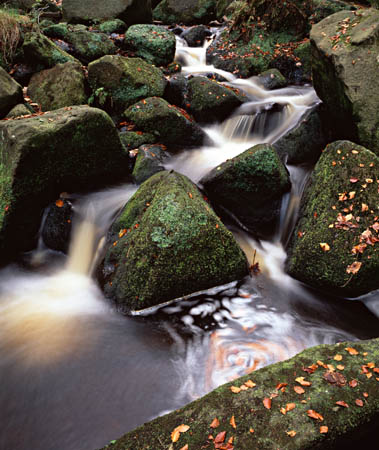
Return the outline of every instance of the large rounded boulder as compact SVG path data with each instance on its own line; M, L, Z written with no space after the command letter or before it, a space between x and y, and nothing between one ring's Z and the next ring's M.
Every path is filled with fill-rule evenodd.
M216 0L162 0L153 11L153 16L155 20L158 20L166 24L182 23L187 25L194 24L206 24L216 18Z
M144 183L126 205L123 211L111 229L111 243L104 262L105 286L105 293L115 301L120 308L127 311L138 310L158 304L218 285L224 284L243 277L247 274L247 262L244 254L233 237L203 198L195 185L186 177L177 173L164 171L153 176Z
M327 146L316 166L302 200L299 220L294 231L289 247L287 265L288 274L316 288L337 294L345 297L358 296L379 288L379 224L378 215L379 195L378 191L379 173L379 159L374 153L363 147L348 141L337 141Z
M4 69L0 67L0 118L2 118L15 106L23 101L22 88Z

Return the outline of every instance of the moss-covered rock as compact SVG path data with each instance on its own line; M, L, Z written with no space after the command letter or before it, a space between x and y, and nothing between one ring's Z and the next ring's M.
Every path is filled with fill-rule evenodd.
M278 69L269 69L269 70L262 72L258 77L258 81L262 84L265 89L270 90L282 88L287 86L287 81L286 79L281 73Z
M47 111L61 108L67 106L87 104L88 97L86 93L86 80L81 65L73 62L68 62L64 64L58 64L52 68L39 72L32 77L28 87L28 94L31 99L40 105L43 111Z
M268 366L220 387L198 400L178 410L154 420L130 432L105 448L116 450L152 450L163 448L181 449L188 445L188 449L214 448L216 436L225 444L232 438L234 449L253 450L257 449L270 450L276 449L301 450L331 450L354 449L363 446L370 446L377 436L377 425L379 418L378 379L379 339L357 342L345 342L334 345L322 345L305 350L291 359ZM180 433L178 441L172 444L171 433L181 424L188 425L188 431ZM296 393L294 389L303 388L304 394ZM216 417L220 425L211 426ZM340 363L334 360L336 355L341 358ZM310 385L301 387L302 382ZM231 392L232 385L237 393ZM225 437L219 435L225 431Z
M369 148L379 155L379 117L377 113L377 109L379 102L379 84L377 55L379 50L379 11L374 9L367 9L356 12L341 11L326 18L313 27L311 33L313 78L316 91L323 102L321 113L325 127L329 132L329 139L349 139L359 143Z
M34 111L33 108L32 108L28 105L20 103L11 109L11 111L7 114L6 118L14 118L22 116L28 115L35 112Z
M321 154L322 150L327 143L323 132L319 115L318 108L308 113L297 126L274 143L274 147L282 160L290 164L312 163L316 163Z
M217 0L216 7L216 15L219 20L223 18L223 17L227 12L227 10L230 4L233 3L234 0Z
M144 59L151 64L158 66L165 66L174 61L176 45L176 39L174 33L161 26L153 25L145 25L134 25L129 28L125 34L124 45L135 53L135 55Z
M206 24L215 19L216 17L216 0L162 0L153 11L153 18L167 24L181 23L189 25L194 24Z
M124 114L127 120L134 122L138 129L151 133L158 137L160 142L171 146L169 148L181 147L187 145L200 145L205 141L206 135L197 123L186 112L175 106L170 104L164 99L157 97L149 97L135 104L127 109Z
M303 198L300 213L300 217L293 234L288 253L287 268L290 275L314 287L344 296L357 296L379 288L379 280L377 275L379 271L379 241L378 237L379 224L377 219L379 211L378 181L379 177L379 158L373 153L365 148L348 141L337 141L327 146L316 166Z
M1 258L5 259L14 255L20 250L34 248L44 208L58 197L60 192L85 190L104 186L116 182L127 175L127 156L121 145L116 128L108 115L101 110L84 106L73 106L30 118L0 122L0 153L1 157L0 174L0 240Z
M71 232L73 213L74 215L72 203L66 199L59 199L49 205L41 234L43 242L48 248L65 253L68 253Z
M130 149L135 149L139 147L144 144L153 144L157 142L157 137L150 133L145 133L138 131L128 131L124 132L120 132L120 139L125 148Z
M65 39L68 43L72 45L74 52L74 56L86 65L90 62L100 58L106 55L112 55L116 53L117 49L116 45L113 42L106 34L92 32L85 30L78 31L69 31L66 36Z
M232 114L235 109L243 103L241 96L237 96L233 90L215 81L212 81L205 77L198 76L191 79L188 84L187 110L194 116L197 121L205 122L222 121Z
M235 215L248 227L257 234L266 236L273 232L279 213L282 195L290 189L289 175L274 148L267 144L260 144L229 160L209 172L200 182L204 187L210 199Z
M126 31L127 27L126 23L120 19L112 19L114 20L109 20L104 22L99 25L99 30L103 33L109 34L116 33L123 33Z
M165 170L163 163L168 157L167 151L163 145L156 144L158 145L143 145L138 148L138 153L132 174L133 179L136 184L141 184L156 173L160 172Z
M104 0L63 0L62 5L64 18L69 22L76 23L86 23L95 20L100 20L118 18L130 25L138 23L147 23L151 22L152 14L151 4L150 0L107 0L105 3Z
M23 101L22 88L4 69L0 67L0 118L4 117L12 108Z
M24 41L22 47L25 62L38 70L40 70L54 67L57 64L63 64L67 62L75 62L80 63L73 56L62 50L52 41L41 33L33 32L25 33Z
M217 285L223 284L243 277L247 272L247 264L245 256L230 233L205 201L195 185L186 177L177 173L164 171L160 172L148 179L126 205L119 218L112 227L112 242L105 258L104 271L106 276L104 289L106 294L114 300L124 310L138 310Z
M111 112L118 113L122 113L127 107L144 98L152 96L162 96L165 89L166 81L161 70L151 65L139 58L128 58L117 55L108 55L90 63L88 67L88 72L89 82L94 94L95 104L102 107ZM99 93L102 93L103 103L101 100Z
M207 26L203 25L198 25L189 28L184 31L180 36L182 38L187 42L188 46L193 47L202 47L207 37L212 35L212 33Z

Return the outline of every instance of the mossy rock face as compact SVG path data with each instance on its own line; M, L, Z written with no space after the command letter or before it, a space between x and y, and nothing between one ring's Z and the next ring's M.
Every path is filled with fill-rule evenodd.
M132 174L133 179L136 184L141 184L156 173L160 172L165 170L164 165L164 161L169 157L164 145L155 144L157 145L143 145L138 148L138 153Z
M179 36L184 39L190 47L202 47L207 37L212 35L212 33L207 26L203 25L198 25L187 29Z
M311 31L312 57L312 63L314 86L318 95L323 102L322 109L322 116L325 127L329 132L328 139L347 139L360 143L379 155L379 116L377 112L379 101L379 84L377 55L379 51L379 11L374 9L367 9L356 12L344 11L331 15L314 26Z
M136 56L141 57L149 63L158 66L165 66L174 61L176 45L176 41L174 33L161 26L153 25L132 25L127 31L125 35L124 44L126 48L132 50Z
M44 208L58 197L60 192L78 191L101 187L116 182L127 175L127 157L120 142L117 131L110 117L104 111L86 106L74 106L61 109L32 118L12 120L0 123L0 152L1 156L0 175L0 244L2 260L11 257L19 251L34 248Z
M157 142L157 137L150 133L137 132L133 131L120 132L120 139L123 145L128 149L135 149L139 147L144 144L153 144Z
M196 24L206 24L215 19L216 17L216 0L162 0L153 11L153 18L167 24L181 23L189 25Z
M232 114L235 109L243 103L240 96L237 96L233 90L224 86L216 81L212 81L205 77L193 77L188 84L188 104L186 109L194 116L197 121L205 122L222 121Z
M22 88L4 69L0 67L0 118L2 118L15 106L23 101Z
M152 14L151 4L150 0L83 0L79 1L75 0L63 0L62 4L64 20L74 23L87 23L94 20L99 20L119 18L129 25L140 23L147 23L151 22Z
M89 82L95 97L95 104L111 112L118 113L122 113L127 107L144 98L152 96L162 96L166 85L166 81L161 70L149 64L145 61L139 58L128 58L117 55L107 55L89 64L88 69ZM104 101L96 97L100 89L103 93Z
M177 173L164 171L158 173L147 180L130 200L113 226L111 232L111 243L104 262L105 283L104 290L123 310L138 310L151 306L201 290L242 278L247 274L247 264L245 256L230 233L203 198L195 185L186 177Z
M358 296L379 288L379 238L378 234L379 224L377 218L379 211L378 181L379 177L379 159L375 154L363 147L348 141L337 141L327 146L316 166L303 198L300 213L300 218L295 228L289 248L287 264L288 274L316 288L336 293L345 297Z
M104 22L99 25L99 30L103 33L109 34L116 33L123 33L126 31L127 27L126 23L120 19L115 19L113 20L109 20Z
M22 48L24 54L25 62L26 62L33 67L37 67L39 70L44 69L51 68L58 64L63 64L67 62L75 62L80 63L73 56L62 50L52 41L41 33L30 32L25 34L24 41Z
M209 197L214 203L222 206L235 215L256 234L266 236L274 231L276 222L279 217L281 197L290 188L289 175L274 148L267 144L260 144L249 149L243 153L213 169L200 182L204 187Z
M28 106L25 104L19 104L14 107L11 110L7 115L6 118L14 118L27 115L34 113L34 110L28 104Z
M65 39L73 48L75 57L81 61L82 63L86 65L90 62L100 58L106 55L112 55L116 53L117 49L116 45L113 42L105 33L97 33L83 30L81 31L73 31L68 32Z
M277 141L273 145L282 160L290 164L312 163L316 163L320 156L322 150L327 143L323 132L319 115L318 109L312 111L305 117L301 121L298 126L291 130Z
M209 394L172 413L158 418L130 432L105 448L117 450L152 450L163 448L181 449L188 445L188 449L214 448L215 437L225 431L225 437L219 439L226 444L232 437L234 448L244 450L266 449L311 450L337 450L358 448L362 445L367 446L376 439L379 416L378 380L376 371L379 365L379 339L357 342L345 342L334 345L322 345L305 350L291 359L268 366L220 387ZM179 440L172 444L171 434L181 423L190 427L188 431L180 433ZM235 388L245 387L237 393L232 393L231 386ZM216 428L210 427L216 417L219 423ZM294 389L303 388L304 394L297 394ZM300 386L303 381L309 382L310 386ZM339 363L333 359L337 356L342 358ZM333 366L334 373L326 365ZM256 386L251 388L251 380Z
M169 78L165 91L164 97L168 102L175 105L183 108L186 107L188 95L188 78L181 74L176 74Z
M216 11L217 19L221 20L226 13L227 13L227 9L230 4L233 3L234 0L217 0L216 7Z
M197 123L186 112L175 106L169 104L166 100L156 97L149 97L135 104L127 109L124 114L127 120L132 121L141 130L153 134L158 137L159 141L164 144L170 145L170 149L177 148L188 145L200 145L206 140L206 135Z
M338 0L313 0L313 6L312 13L308 19L311 25L312 24L319 22L325 18L337 12L351 10L356 10L357 8L347 2Z
M64 64L59 64L52 68L39 72L32 77L28 87L28 94L31 99L41 105L42 111L48 111L58 109L67 106L86 104L88 99L86 92L86 80L81 65L76 63L69 62Z
M57 201L50 204L48 210L43 227L41 235L44 243L48 248L65 253L68 253L71 232L72 224L72 219L74 214L72 204L68 199L58 199Z
M281 73L278 69L269 69L269 70L262 72L258 77L258 81L262 84L264 88L268 90L272 90L281 88L286 87L288 83L286 79Z

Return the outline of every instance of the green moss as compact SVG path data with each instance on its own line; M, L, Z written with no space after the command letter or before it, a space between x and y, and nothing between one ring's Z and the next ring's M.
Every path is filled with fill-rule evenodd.
M161 21L165 24L183 23L187 25L196 24L205 24L216 18L216 0L162 0L156 7L153 12L153 19Z
M141 184L149 178L156 173L164 170L163 163L167 156L166 152L162 146L158 145L142 145L138 150L138 154L136 160L135 165L133 169L132 176L136 184Z

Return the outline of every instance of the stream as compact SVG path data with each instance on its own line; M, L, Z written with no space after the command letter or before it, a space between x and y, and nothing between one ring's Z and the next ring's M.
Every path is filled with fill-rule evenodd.
M0 449L25 450L94 450L150 419L182 406L226 382L272 363L289 358L305 348L324 343L371 338L379 335L379 295L377 291L355 301L319 294L284 273L285 246L293 226L309 168L289 166L293 190L283 198L282 214L276 235L271 242L257 242L246 231L231 222L228 226L246 253L251 264L258 262L261 272L251 277L189 296L185 299L127 317L118 313L104 297L93 276L107 231L117 213L138 188L132 185L117 186L82 198L75 203L74 225L68 256L48 250L41 243L29 257L30 267L13 264L0 271ZM264 142L273 143L297 124L319 101L312 86L296 86L270 91L263 90L256 78L242 80L205 64L205 48L188 48L178 39L177 57L184 63L183 72L189 74L219 73L230 84L243 90L250 99L225 122L204 127L213 142L212 146L186 150L171 158L166 167L184 174L196 182L210 169L254 145Z

